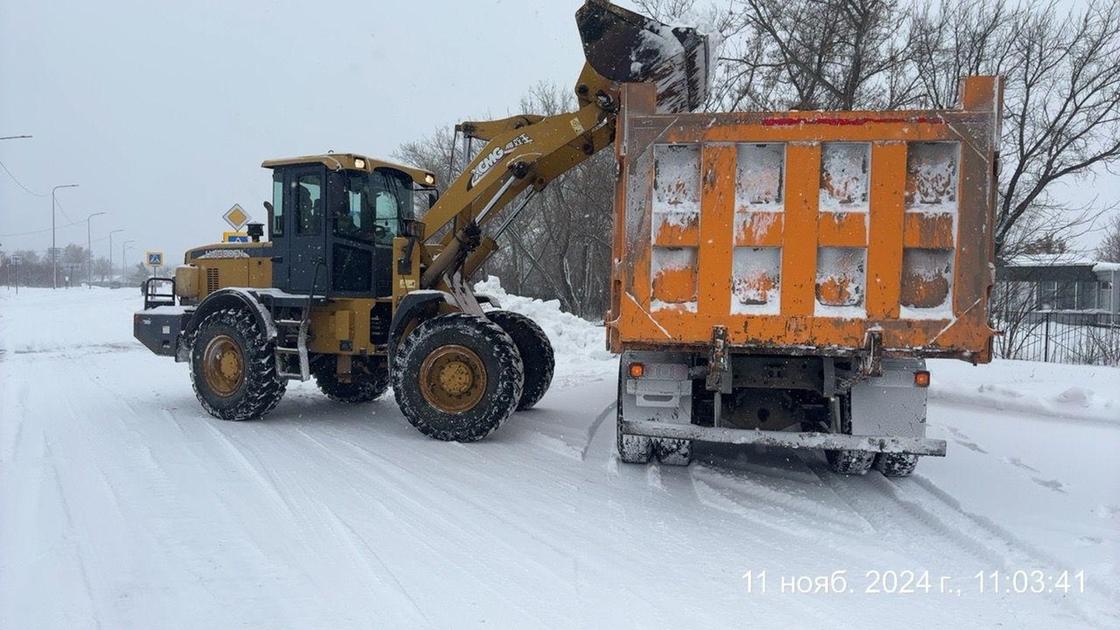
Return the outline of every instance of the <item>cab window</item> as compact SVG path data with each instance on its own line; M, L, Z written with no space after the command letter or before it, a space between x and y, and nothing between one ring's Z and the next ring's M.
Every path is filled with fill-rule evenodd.
M401 178L379 171L371 173L350 172L336 175L341 178L340 200L336 207L334 222L334 231L337 236L381 244L390 244L399 231L400 217L411 218L411 201L410 192Z
M283 173L279 171L274 172L272 207L273 205L272 215L270 224L271 230L271 235L274 237L282 235L284 230L283 221L283 194L284 190L283 181Z
M297 231L301 234L318 234L320 230L322 211L322 180L320 174L305 174L298 177L295 187L296 223Z

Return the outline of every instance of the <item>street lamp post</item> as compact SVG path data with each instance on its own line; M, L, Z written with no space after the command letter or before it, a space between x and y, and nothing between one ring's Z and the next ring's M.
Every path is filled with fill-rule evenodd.
M110 231L109 236L109 281L111 286L113 276L113 272L112 257L113 253L112 240L112 235L119 232L126 231L123 229L118 229Z
M136 242L133 240L126 240L122 245L121 270L122 274L122 279L121 277L122 285L125 281L126 266L125 259L125 253L128 247L131 243Z
M57 253L56 242L55 219L55 209L56 203L55 198L55 194L58 189L65 188L71 188L78 187L78 184L67 184L53 187L51 191L52 205L52 246L51 250L52 264L52 288L57 290Z
M92 252L91 229L91 219L95 216L104 215L108 213L103 211L94 213L87 216L87 288L92 289Z

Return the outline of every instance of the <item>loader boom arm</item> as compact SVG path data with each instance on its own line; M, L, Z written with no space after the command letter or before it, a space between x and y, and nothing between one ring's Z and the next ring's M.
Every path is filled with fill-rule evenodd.
M426 266L419 283L421 289L446 288L454 277L468 276L497 248L493 238L483 236L481 228L524 191L539 191L610 144L614 138L622 83L645 82L656 84L658 106L662 111L679 112L697 108L706 97L710 52L708 37L691 28L670 27L602 0L589 0L575 14L587 60L576 84L579 110L550 116L522 115L499 120L461 123L455 130L487 144L424 217L423 239L441 247L422 248L421 263Z
M578 110L550 116L525 115L494 121L460 123L458 127L467 137L489 141L424 217L425 233L432 241L438 238L443 246L438 256L430 262L421 280L422 288L438 287L444 278L461 270L468 257L480 244L481 228L499 214L502 209L529 188L538 191L610 144L615 130L617 86L586 69L580 78L595 81L595 88L582 80L578 88L581 93L596 92L599 98L585 99ZM441 229L448 225L454 226L448 233L440 235ZM471 267L475 267L482 262L476 258Z

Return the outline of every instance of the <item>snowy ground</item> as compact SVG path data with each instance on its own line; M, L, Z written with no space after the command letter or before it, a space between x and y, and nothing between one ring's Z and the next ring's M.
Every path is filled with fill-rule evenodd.
M268 420L245 423L220 422L204 414L193 397L185 366L152 355L131 339L131 314L140 299L134 290L0 291L0 628L419 627L729 627L865 627L886 623L916 627L1118 627L1120 611L1120 370L1006 362L976 368L955 362L935 362L930 433L950 440L948 458L924 460L911 480L831 476L819 456L761 449L703 449L691 468L621 466L614 456L614 362L602 350L602 330L559 315L553 306L511 298L506 303L542 319L559 352L557 384L536 410L520 414L486 442L463 446L430 441L411 428L388 399L355 409L328 402L309 384L295 385ZM1000 571L1000 591L1013 590L1014 571L1039 570L1024 593L981 591L975 573ZM898 590L892 577L917 572L911 593L868 593L874 570L886 576L879 589ZM842 593L803 592L808 584L842 574ZM1061 571L1084 571L1085 592L1071 574L1068 592L1060 586Z

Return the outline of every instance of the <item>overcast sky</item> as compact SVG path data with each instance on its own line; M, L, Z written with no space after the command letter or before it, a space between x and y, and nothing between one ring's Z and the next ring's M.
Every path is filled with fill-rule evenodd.
M127 229L115 238L114 259L119 265L121 241L135 240L128 261L140 262L143 250L163 250L174 263L188 247L216 241L225 227L220 215L236 202L260 220L262 202L270 193L270 176L259 166L263 159L333 151L389 157L397 146L463 119L511 114L526 90L539 80L572 86L583 61L573 16L581 0L360 1L300 2L100 0L0 0L0 135L33 134L33 140L0 141L0 160L31 191L42 194L59 184L78 183L80 188L59 191L58 224L83 223L58 230L58 243L85 242L85 216L105 209L111 214L93 219L94 253L106 255L108 229ZM50 227L50 199L26 193L0 172L0 241L4 250L48 248L51 232L14 236ZM1120 179L1110 176L1069 188L1074 201L1120 199Z

